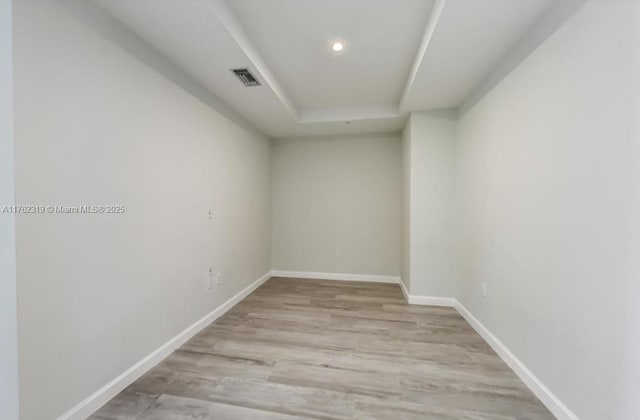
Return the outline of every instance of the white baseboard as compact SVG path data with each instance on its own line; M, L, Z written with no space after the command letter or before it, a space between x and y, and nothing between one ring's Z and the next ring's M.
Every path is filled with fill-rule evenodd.
M579 420L579 418L554 395L513 353L496 337L455 298L421 296L411 295L402 281L398 282L408 304L423 305L454 307L474 329L492 348L499 356L516 374L524 383L541 401L549 410L555 416L560 420Z
M367 275L354 274L334 273L309 272L297 271L291 271L275 270L271 272L272 277L282 277L306 279L319 279L326 280L349 281L378 282L379 283L390 283L395 284L400 283L400 278L393 276Z
M406 287L400 279L399 283L402 291L404 295L406 301L410 304L430 306L435 306L454 307L456 301L454 298L442 297L427 296L411 295L406 288Z
M455 306L455 299L451 298L443 297L423 296L409 295L407 300L409 304L422 305L432 306L453 307Z
M409 303L410 296L402 279L400 279L399 284L406 301Z
M86 399L58 418L58 420L84 420L92 414L136 380L151 369L203 329L222 315L260 286L271 277L271 272L268 272L241 291L226 301L211 312L174 337L98 390Z
M144 358L57 419L60 420L84 420L123 390L203 329L222 315L272 277L285 277L309 279L320 279L346 281L363 281L399 284L406 300L410 304L454 307L542 402L559 420L579 420L579 418L554 395L516 356L455 298L420 296L410 295L400 278L391 276L362 275L331 273L301 272L275 270L265 274L241 291Z
M458 301L454 299L456 309L476 331L492 348L500 357L517 375L525 384L542 402L557 419L562 420L579 420L579 418L554 395L510 350Z

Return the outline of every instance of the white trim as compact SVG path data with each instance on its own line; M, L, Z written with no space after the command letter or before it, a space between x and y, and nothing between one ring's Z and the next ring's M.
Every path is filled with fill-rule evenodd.
M58 418L58 420L83 420L87 418L132 383L168 356L195 335L226 312L260 286L271 277L271 272L268 272L199 320L174 337L157 349L142 359L67 412Z
M410 296L402 279L401 278L399 284L406 301L409 303L410 297Z
M551 412L558 420L579 420L579 418L554 395L540 380L495 336L474 316L458 301L454 299L456 309L476 331L492 348L500 357L517 375Z
M400 283L400 277L394 276L368 275L355 274L333 273L310 272L275 270L271 272L272 277L282 277L306 279L319 279L326 280L349 281L378 282L376 283L388 283L395 284Z
M409 295L407 301L410 304L421 305L432 306L455 307L455 299L446 297L423 296Z
M454 307L456 302L454 298L443 297L423 296L411 295L404 284L401 279L399 283L404 296L408 304L422 305L429 306L433 306Z
M307 272L285 271L276 270L267 273L199 320L108 383L86 399L58 418L58 420L82 420L87 418L124 389L152 368L191 338L234 306L272 277L286 277L308 279L321 279L343 281L363 281L399 284L408 304L454 307L553 414L560 420L580 420L577 416L567 407L495 336L455 298L420 296L413 296L409 294L404 284L399 277L387 276Z
M541 401L558 420L579 420L579 418L554 395L526 366L523 362L518 359L512 352L455 298L420 296L411 295L402 281L398 282L406 299L409 304L454 307L474 329L491 347L499 356L516 374L524 383Z

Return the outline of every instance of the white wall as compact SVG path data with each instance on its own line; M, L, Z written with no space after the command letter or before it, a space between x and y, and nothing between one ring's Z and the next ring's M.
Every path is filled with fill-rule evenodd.
M14 205L14 174L13 153L14 155L12 76L13 65L12 38L12 12L11 1L1 1L0 6L0 404L3 420L18 420L18 361L16 287L15 226L14 214L2 212L3 207Z
M456 280L454 266L452 233L453 213L453 186L456 122L454 118L443 115L432 115L428 113L412 113L405 132L406 140L405 151L409 156L405 160L405 189L408 183L409 197L403 200L408 203L409 214L404 216L409 218L409 248L408 259L410 283L410 295L436 297L453 297L456 290Z
M401 267L401 280L406 290L409 291L411 286L411 260L410 256L411 248L411 125L410 118L401 134L402 174L402 235L401 258L402 262Z
M270 141L247 132L216 113L71 16L52 1L15 2L15 68L16 200L22 204L123 204L127 213L107 215L22 215L16 220L17 242L21 400L22 420L48 420L59 416L236 293L270 270ZM222 273L222 285L207 291L208 265ZM208 208L213 209L213 219L208 218Z
M552 390L582 420L631 420L640 418L640 308L638 304L640 271L640 105L640 66L638 44L640 37L640 4L636 1L591 1L459 121L457 172L461 230L459 259L463 267L461 302ZM481 298L481 283L487 283L487 298Z
M333 138L307 138L275 141L273 151L273 269L280 270L392 276L399 276L401 269L401 149L399 135L371 135Z

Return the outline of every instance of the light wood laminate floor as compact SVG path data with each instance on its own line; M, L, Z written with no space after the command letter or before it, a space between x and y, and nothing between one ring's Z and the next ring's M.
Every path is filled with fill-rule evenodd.
M152 419L157 420L208 419L402 419L521 420L554 419L550 413L459 314L452 308L407 305L398 285L356 282L272 278L262 286L107 404L93 416L94 420Z

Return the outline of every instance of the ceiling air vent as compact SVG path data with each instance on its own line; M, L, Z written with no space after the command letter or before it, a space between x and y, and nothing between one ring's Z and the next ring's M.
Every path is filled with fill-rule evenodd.
M247 68L241 68L239 69L233 69L231 70L242 83L246 86L259 86L260 82L253 76Z

